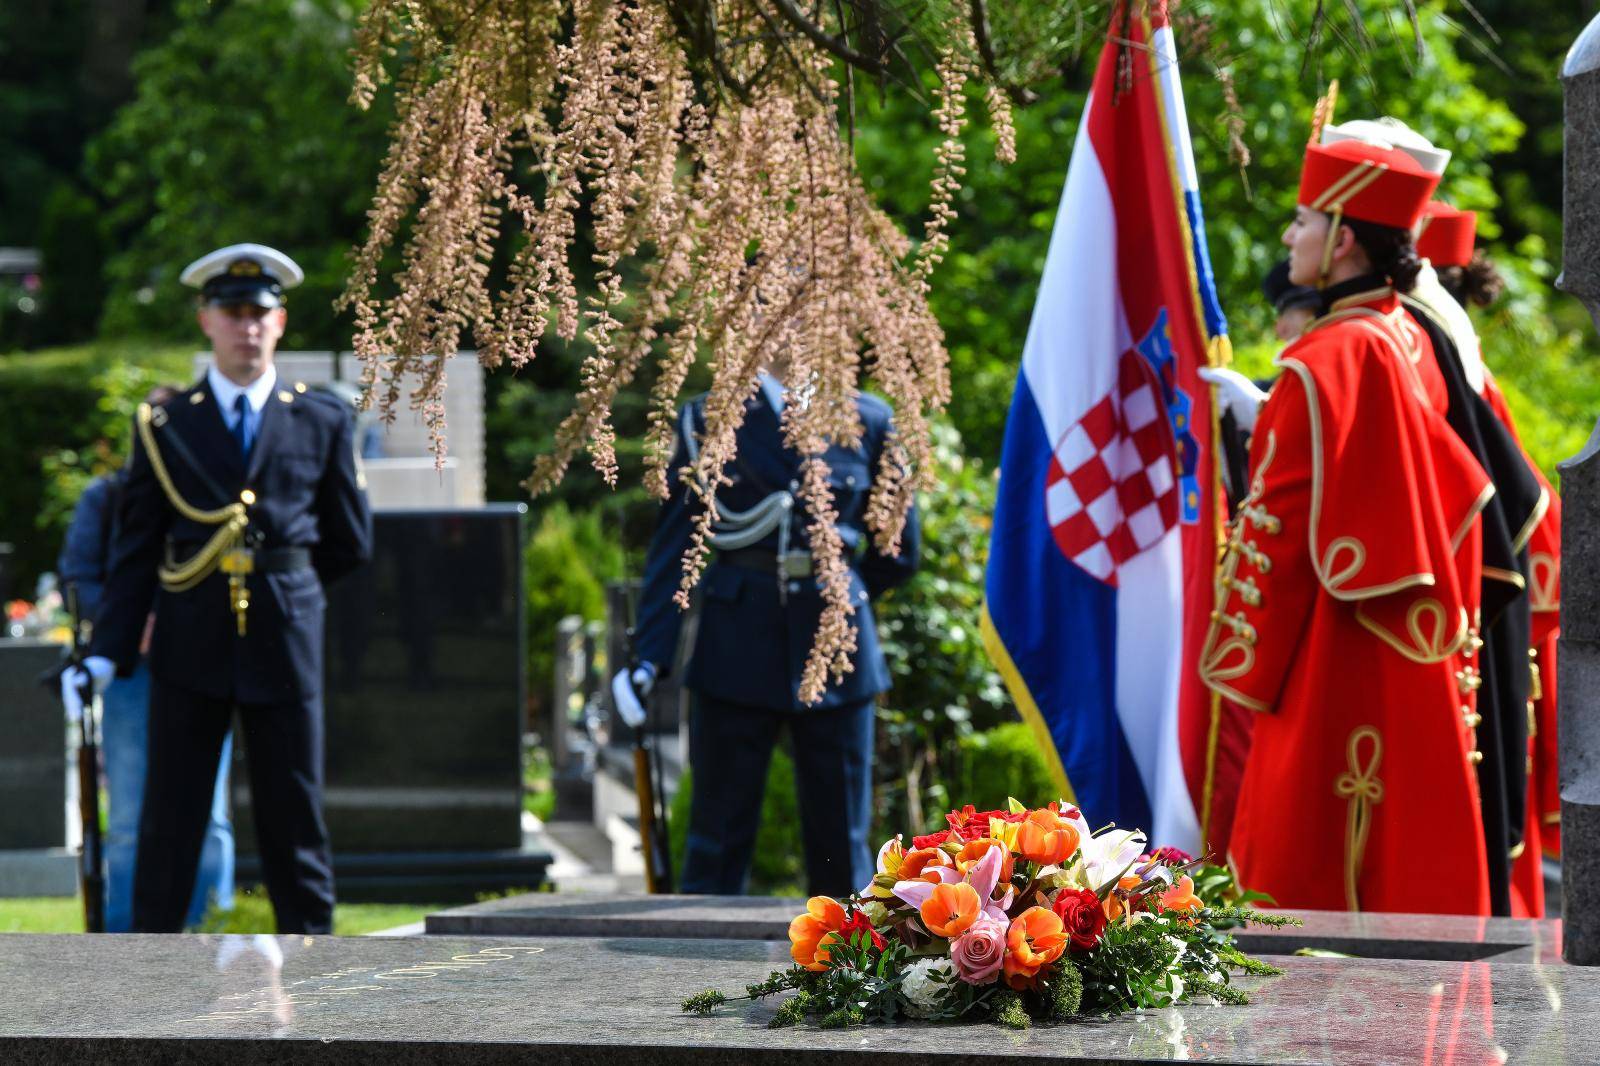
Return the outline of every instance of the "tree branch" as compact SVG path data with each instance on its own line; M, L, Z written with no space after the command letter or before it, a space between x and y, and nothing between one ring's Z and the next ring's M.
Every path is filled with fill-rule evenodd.
M1007 82L1000 77L992 43L985 0L970 0L970 17L973 36L985 70L993 82L1002 88L1016 106L1026 106L1037 101L1038 95L1024 86Z
M778 11L792 27L803 34L816 45L851 66L873 74L882 74L886 71L881 61L853 49L845 38L829 35L826 30L808 18L796 5L794 0L770 0Z

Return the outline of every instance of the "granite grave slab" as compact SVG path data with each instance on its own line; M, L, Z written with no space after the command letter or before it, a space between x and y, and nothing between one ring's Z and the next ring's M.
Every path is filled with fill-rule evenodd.
M789 921L804 909L804 900L762 897L660 896L533 893L468 905L428 915L424 929L433 935L548 936L786 940ZM1244 930L1236 938L1248 952L1273 955L1291 954L1303 947L1373 958L1455 961L1559 962L1561 946L1561 921L1449 916L1309 911L1295 913L1306 923L1299 928Z
M452 1063L820 1064L845 1063L881 1066L982 1063L1155 1062L1181 1058L1247 1062L1591 1060L1600 1031L1600 973L1582 968L1507 963L1288 958L1286 976L1245 980L1255 1002L1245 1007L1198 1005L1011 1032L984 1025L899 1025L834 1031L766 1028L776 1003L733 1004L709 1019L682 1015L678 1005L686 994L711 985L734 991L787 961L784 946L775 942L610 938L394 938L12 935L0 947L0 1060L18 1066L114 1062L382 1064Z

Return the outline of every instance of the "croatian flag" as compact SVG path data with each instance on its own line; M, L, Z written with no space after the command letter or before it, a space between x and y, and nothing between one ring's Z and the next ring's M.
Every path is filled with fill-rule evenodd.
M1223 728L1222 716L1239 713L1214 704L1194 668L1213 602L1213 568L1218 542L1209 390L1195 373L1226 334L1210 268L1173 39L1163 3L1151 2L1145 16L1118 11L1078 130L1009 414L986 581L985 641L1026 720L1032 725L1061 785L1094 823L1146 829L1152 842L1201 853L1203 825L1213 854L1226 830L1243 750L1238 728Z

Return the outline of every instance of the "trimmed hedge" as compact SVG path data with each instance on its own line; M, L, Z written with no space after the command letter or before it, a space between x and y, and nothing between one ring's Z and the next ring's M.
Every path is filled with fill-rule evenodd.
M54 570L67 516L47 507L48 484L44 461L65 452L94 473L112 467L125 454L126 440L107 440L101 388L96 385L97 376L118 365L149 367L163 377L186 382L193 348L99 342L90 345L0 356L0 411L6 412L5 447L0 449L0 541L15 545L17 564L15 594L31 598L34 581L42 571Z

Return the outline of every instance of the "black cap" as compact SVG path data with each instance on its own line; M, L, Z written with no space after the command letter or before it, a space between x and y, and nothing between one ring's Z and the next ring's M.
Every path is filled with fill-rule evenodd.
M1318 290L1312 287L1296 285L1289 281L1289 261L1285 259L1278 262L1270 269L1262 283L1261 290L1278 314L1297 308L1312 308L1319 306L1321 298Z
M201 300L208 305L219 306L248 304L268 309L279 307L283 302L283 288L279 279L264 270L260 263L252 259L243 258L234 261L226 271L207 280L201 288Z

